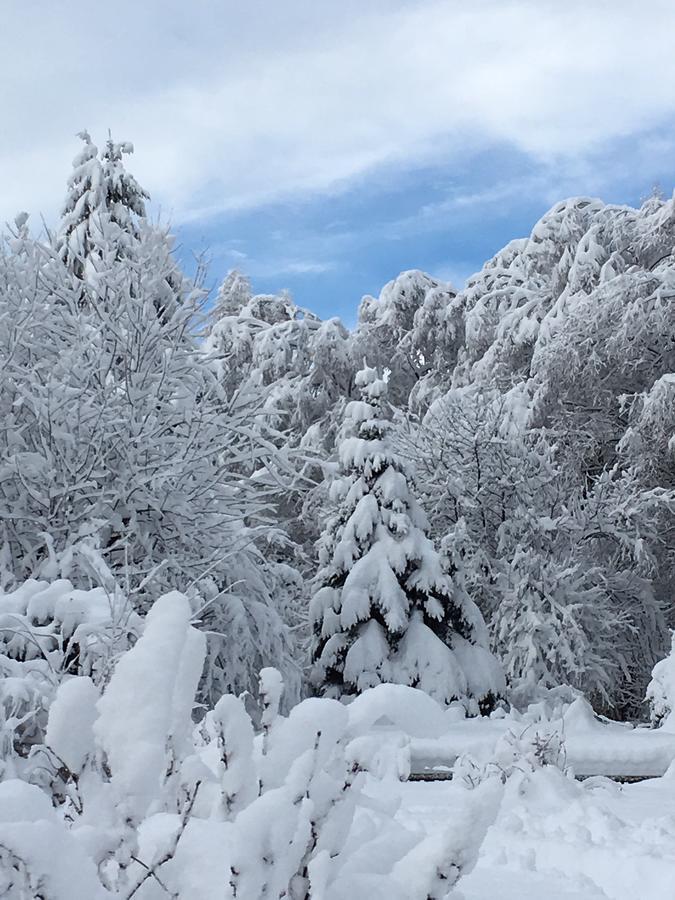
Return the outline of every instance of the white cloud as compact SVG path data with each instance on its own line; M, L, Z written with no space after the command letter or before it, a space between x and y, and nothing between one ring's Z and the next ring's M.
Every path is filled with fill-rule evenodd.
M675 57L671 47L675 26L675 4L670 0L564 0L437 0L318 3L307 0L196 0L192 2L119 0L113 5L71 0L5 0L0 40L1 127L0 132L0 218L24 208L52 215L60 200L70 161L77 149L73 134L84 126L102 139L110 126L118 137L135 141L134 172L176 222L276 199L337 190L379 167L412 166L460 157L486 145L505 142L540 160L562 161L581 157L608 141L651 128L675 115Z
M288 260L279 267L274 274L278 273L299 275L306 274L321 274L335 269L335 263L331 261L323 261L302 259L304 260Z
M242 262L247 261L248 257L246 253L241 251L234 248L229 248L224 255L236 262Z
M249 277L256 278L271 278L279 276L290 275L297 276L322 274L336 269L336 261L329 259L318 259L309 257L287 256L276 253L269 253L264 260L251 256L229 245L216 245L210 248L208 255L211 261L221 261L230 268L238 268L246 272Z

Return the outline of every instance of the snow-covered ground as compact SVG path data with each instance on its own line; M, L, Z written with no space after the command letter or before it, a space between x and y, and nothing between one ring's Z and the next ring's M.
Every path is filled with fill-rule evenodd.
M458 888L467 900L590 900L597 897L613 900L668 900L675 897L675 775L623 786L604 778L576 782L550 766L524 776L512 776L504 789L497 817L486 834L475 869L459 882ZM408 826L430 833L441 833L467 798L464 786L451 782L409 782L401 784L399 817Z
M495 714L490 718L465 719L457 709L436 714L431 704L416 702L414 711L406 706L401 689L387 687L358 702L352 725L365 715L370 719L380 764L396 761L400 769L410 765L413 772L448 770L451 781L403 781L396 784L397 819L409 830L425 835L430 846L443 843L457 826L473 832L477 811L493 805L486 836L472 839L480 845L477 863L459 882L457 890L467 900L556 900L604 898L611 900L668 900L675 896L675 734L666 728L654 729L609 722L596 716L582 697L570 704L545 702L530 707L526 713ZM623 784L604 776L646 776L648 780ZM392 790L392 781L383 780L370 787L377 793ZM476 791L489 790L480 800Z

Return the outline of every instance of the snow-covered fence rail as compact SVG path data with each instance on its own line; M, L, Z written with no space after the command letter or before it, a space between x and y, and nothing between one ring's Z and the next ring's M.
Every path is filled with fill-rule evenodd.
M453 771L446 769L441 771L435 770L430 770L419 772L411 772L408 777L408 781L415 782L434 782L451 781L453 778ZM654 779L660 777L655 775L610 775L606 776L588 775L575 775L576 781L585 781L591 778L603 777L620 784L632 784Z
M559 718L537 720L536 711L522 716L516 713L497 718L465 719L448 723L446 731L438 737L412 737L410 743L410 770L412 779L431 780L448 778L458 759L467 755L484 763L508 753L508 742L524 745L554 736L559 746L557 763L580 778L599 775L622 781L663 776L675 758L675 734L662 730L610 722L595 716L589 704L579 697Z

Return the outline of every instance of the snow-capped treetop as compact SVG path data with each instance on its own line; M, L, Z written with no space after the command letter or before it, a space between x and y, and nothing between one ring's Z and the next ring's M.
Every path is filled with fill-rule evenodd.
M68 195L62 210L60 226L57 235L57 245L62 258L71 271L79 277L83 276L85 262L100 235L96 237L92 234L94 228L100 233L100 227L96 219L105 204L105 191L103 181L103 170L98 155L98 148L92 141L89 134L86 130L78 133L85 145L73 160L73 171L68 180Z
M139 184L135 178L123 165L123 155L133 154L133 145L129 142L115 143L110 135L101 154L104 187L106 191L106 206L112 221L116 223L123 232L138 236L137 217L142 219L146 217L145 201L149 199L149 195Z
M131 246L139 237L139 219L146 218L145 201L149 196L123 165L123 155L131 153L134 149L129 142L117 143L109 138L101 155L86 130L78 134L85 145L73 162L73 171L68 181L68 191L56 236L56 247L61 258L69 269L77 278L94 284L110 261L129 254Z
M241 311L252 299L251 285L249 279L236 270L231 270L227 275L220 286L214 304L214 317L217 322L225 317L238 315Z
M421 271L413 270L401 274L382 289L378 299L367 295L361 301L357 326L354 333L354 357L360 363L364 358L381 369L388 368L391 372L390 399L396 405L404 404L417 379L429 369L429 353L413 337L416 317L431 295L442 294L446 300L453 294L450 285L443 285Z

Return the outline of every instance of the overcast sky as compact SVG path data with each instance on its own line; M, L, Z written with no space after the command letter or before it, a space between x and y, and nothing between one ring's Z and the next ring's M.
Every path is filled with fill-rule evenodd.
M2 0L0 36L0 219L24 210L54 220L78 142L74 135L84 127L101 143L111 127L114 138L134 141L136 152L128 164L153 197L155 212L173 224L184 257L208 248L214 281L233 265L249 274L260 291L290 287L300 302L322 312L351 318L362 293L375 292L401 269L419 267L459 282L511 237L522 236L551 204L569 194L596 194L611 202L638 203L657 181L667 194L672 193L675 151L675 0L311 0L117 0L114 4L68 0Z

